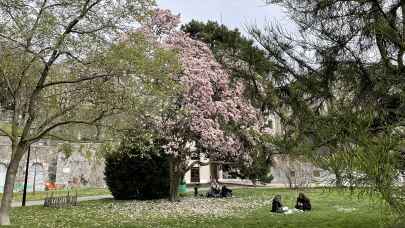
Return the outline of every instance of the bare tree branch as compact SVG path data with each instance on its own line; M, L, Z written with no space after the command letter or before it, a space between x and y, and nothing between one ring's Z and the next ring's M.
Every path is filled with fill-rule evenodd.
M9 138L11 139L12 137L9 133L1 128L0 127L0 132L1 132Z
M61 117L70 111L74 110L79 104L77 102L76 104L71 106L67 108L66 108L60 112L55 114L48 118L41 124L40 124L38 128L40 131L42 130L48 125L60 117Z
M42 86L42 88L45 88L57 85L66 84L74 84L86 81L89 81L97 79L103 79L111 77L115 77L117 75L111 74L103 74L99 75L94 75L89 77L85 77L74 80L68 80L52 82L47 83Z
M26 45L28 48L31 44L31 40L32 42L33 37L38 26L40 20L44 11L48 0L43 0L43 1L38 14L36 17L33 27L31 29L27 38Z
M56 123L43 130L43 131L25 141L29 142L35 141L42 138L48 133L58 127L67 125L80 124L89 125L93 125L104 117L106 113L105 112L101 112L99 116L98 116L92 120L88 121L72 120L64 121Z
M190 169L196 165L205 166L213 164L219 164L223 165L227 164L230 165L234 165L238 163L234 162L218 161L212 161L204 162L198 161L194 161L191 163L185 168L184 172L186 172L190 170Z
M89 11L93 7L98 4L102 0L98 0L89 6L90 0L86 0L85 4L84 4L80 14L69 23L65 30L58 39L53 49L52 55L46 63L35 88L29 100L28 105L28 109L27 111L29 115L28 119L23 130L22 138L25 138L28 134L34 120L34 112L33 107L39 94L43 90L43 86L49 73L51 67L61 54L58 50L65 40L66 37Z

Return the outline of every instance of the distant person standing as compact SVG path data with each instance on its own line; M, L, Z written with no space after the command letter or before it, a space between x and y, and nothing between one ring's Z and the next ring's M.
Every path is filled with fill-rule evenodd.
M298 196L295 208L301 210L305 211L309 211L311 210L311 206L310 199L302 193L299 193L299 196Z

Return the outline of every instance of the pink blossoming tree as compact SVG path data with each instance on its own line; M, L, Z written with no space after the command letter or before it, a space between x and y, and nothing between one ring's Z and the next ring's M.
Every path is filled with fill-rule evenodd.
M198 160L189 164L188 160L195 149L209 157L211 164L225 160L230 157L244 160L249 163L249 157L240 136L241 132L248 132L254 130L259 133L262 126L262 118L252 105L244 97L244 85L239 82L231 82L230 74L218 63L207 45L199 41L191 39L188 35L177 29L181 16L172 15L169 10L156 9L154 17L139 30L157 44L176 51L179 57L182 68L181 74L173 76L182 84L182 89L173 100L172 108L165 114L160 123L161 133L168 142L165 146L166 152L172 155L170 168L171 178L170 200L177 200L177 187L186 172L198 163L205 166Z

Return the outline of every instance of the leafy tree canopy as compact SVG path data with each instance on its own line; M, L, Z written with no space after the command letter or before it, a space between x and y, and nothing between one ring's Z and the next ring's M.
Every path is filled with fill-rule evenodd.
M405 192L396 186L403 161L404 123L405 118L404 41L404 1L316 1L278 0L268 2L285 7L291 20L297 25L298 34L288 34L279 25L269 26L263 31L253 25L249 30L253 37L267 52L273 63L271 74L274 94L267 105L275 108L288 128L293 129L292 137L299 147L309 148L310 157L330 157L329 166L340 162L350 184L354 186L373 186L367 190L380 192L383 198L398 211L403 211L404 207L399 197Z

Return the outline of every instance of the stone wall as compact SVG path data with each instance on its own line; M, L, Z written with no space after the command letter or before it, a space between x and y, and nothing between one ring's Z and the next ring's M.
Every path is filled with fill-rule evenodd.
M28 191L41 191L45 189L45 182L56 182L57 185L68 187L88 186L95 187L104 187L104 161L96 156L96 147L90 145L84 154L80 144L72 145L73 150L70 156L66 156L61 149L59 142L48 140L42 140L30 146L31 150L29 166L28 185ZM0 136L0 192L2 192L4 184L6 171L11 155L11 144L8 137ZM27 159L26 154L20 163L15 186L15 191L21 191L23 187Z
M90 156L85 156L76 149L68 158L64 153L59 153L57 161L56 184L62 184L66 186L75 186L79 185L84 186L90 186L103 187L105 186L104 177L104 162L102 159L98 159L95 153L96 153L94 149L86 153L91 153Z
M271 169L271 173L273 176L272 184L278 185L286 187L301 187L320 186L324 186L333 185L335 180L334 175L327 171L322 169L303 159L293 159L286 155L277 155L272 158L273 167L272 165Z

